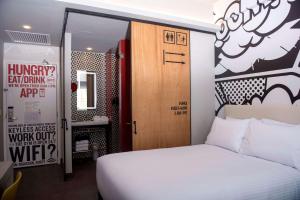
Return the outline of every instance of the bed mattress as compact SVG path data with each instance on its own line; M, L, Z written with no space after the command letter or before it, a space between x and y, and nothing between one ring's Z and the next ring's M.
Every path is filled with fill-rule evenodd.
M202 200L247 200L251 199L260 200L287 200L300 199L300 172L293 168L280 164L264 160L235 153L215 146L207 145L194 145L196 146L141 151L113 154L108 155L98 158L96 176L98 189L104 200Z

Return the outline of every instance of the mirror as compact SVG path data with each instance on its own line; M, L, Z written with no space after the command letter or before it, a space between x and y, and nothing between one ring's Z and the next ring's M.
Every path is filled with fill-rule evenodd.
M96 73L94 72L92 72L77 70L77 80L78 84L77 95L77 110L81 110L96 109L97 97L96 78Z

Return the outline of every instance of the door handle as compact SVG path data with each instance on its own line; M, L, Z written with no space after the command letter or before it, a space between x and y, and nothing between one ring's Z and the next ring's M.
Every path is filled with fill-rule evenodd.
M134 129L134 134L137 134L136 127L136 121L133 121Z
M68 125L67 120L68 119L64 118L62 120L62 128L65 128L63 129L68 130Z
M66 118L65 121L66 130L68 130L68 123Z

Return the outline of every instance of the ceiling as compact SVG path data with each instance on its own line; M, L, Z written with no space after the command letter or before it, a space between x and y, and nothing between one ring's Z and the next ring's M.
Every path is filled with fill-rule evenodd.
M21 25L28 24L33 27L29 32L50 34L51 38L51 44L55 46L59 46L62 32L63 25L64 13L65 8L63 4L59 2L51 0L0 0L0 37L3 41L8 42L12 42L4 30L21 31L25 31Z
M50 34L51 41L51 45L56 46L60 46L64 20L65 8L72 8L96 12L109 13L122 16L126 16L159 22L167 22L174 25L196 28L208 27L208 29L213 31L218 28L212 24L200 23L208 15L212 15L210 7L217 0L191 0L181 1L165 0L161 0L154 4L153 1L145 0L55 0L0 0L0 40L6 42L12 42L4 30L21 31L26 31L21 26L28 23L33 28L28 32ZM69 19L68 30L74 32L74 39L78 38L78 42L83 37L81 44L74 42L74 48L79 49L84 48L94 40L100 38L102 45L96 45L101 51L107 49L110 43L115 45L116 38L124 37L124 28L127 24L115 21L111 21L101 20L84 16L79 17L72 14ZM127 8L118 10L119 7L112 3L122 4L122 8ZM93 2L103 2L94 6ZM97 27L105 27L105 29L100 29ZM203 17L200 13L206 13ZM108 3L111 5L105 7ZM90 37L89 42L87 37ZM81 4L78 2L85 2ZM196 22L192 20L197 19ZM103 25L107 23L109 25ZM146 8L149 10L144 10Z
M149 0L56 0L59 1L66 2L86 6L92 6L96 8L111 8L122 11L126 11L138 13L141 15L151 16L153 17L172 18L178 20L191 20L197 22L213 23L213 6L215 2L220 1L222 2L224 0L180 0L182 1L166 0L153 1Z
M66 32L72 33L72 50L81 51L86 51L86 48L89 47L93 48L93 51L98 52L107 52L109 49L117 47L118 43L121 39L126 39L129 23L128 21L117 20L113 19L94 16L86 15L82 14L70 13L68 19Z

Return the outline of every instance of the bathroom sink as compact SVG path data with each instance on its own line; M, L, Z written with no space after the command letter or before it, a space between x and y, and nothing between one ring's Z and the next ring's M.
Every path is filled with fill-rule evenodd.
M89 121L72 121L72 126L85 126L100 125L105 125L109 123L108 120L95 121L91 120Z

